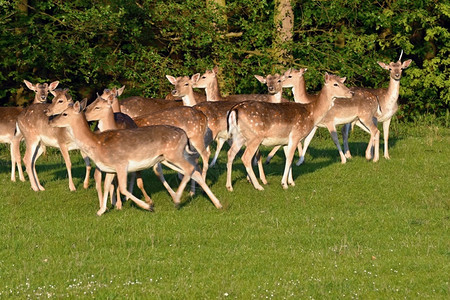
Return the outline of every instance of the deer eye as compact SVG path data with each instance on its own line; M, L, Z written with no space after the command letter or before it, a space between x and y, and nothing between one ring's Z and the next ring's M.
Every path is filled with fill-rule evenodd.
M339 86L338 83L334 83L334 86L338 87Z
M185 82L185 86L188 86L190 84L186 83Z
M289 75L288 78L292 78L292 75Z
M68 114L66 113L61 114L64 116L68 116Z
M99 107L95 107L95 110L99 110L101 108Z
M61 98L58 102L58 103L62 103L63 101Z

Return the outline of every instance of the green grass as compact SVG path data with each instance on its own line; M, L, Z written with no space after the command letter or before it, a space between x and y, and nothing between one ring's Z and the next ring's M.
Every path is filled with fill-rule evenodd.
M122 211L109 210L103 217L96 217L98 203L94 187L82 189L84 166L78 152L72 152L76 192L70 192L62 157L57 151L52 150L38 160L37 169L46 191L37 193L32 191L28 182L11 182L8 147L0 147L0 298L45 298L50 297L182 299L238 298L317 299L358 298L362 299L423 298L448 299L450 266L449 221L450 179L450 129L428 127L411 128L395 123L391 131L390 150L391 160L380 159L378 163L368 162L363 158L367 137L358 130L351 136L351 148L354 158L345 165L340 164L338 154L325 129L312 142L304 166L294 168L295 187L283 191L280 184L283 162L281 150L266 169L269 183L262 192L254 190L247 181L240 158L235 161L233 179L235 192L225 190L225 152L221 154L218 165L208 173L208 183L225 208L217 211L202 193L190 198L186 190L181 209L175 209L168 194L150 170L145 172L146 186L155 203L155 213L146 212L127 202ZM168 178L173 186L177 181L177 177L169 173Z

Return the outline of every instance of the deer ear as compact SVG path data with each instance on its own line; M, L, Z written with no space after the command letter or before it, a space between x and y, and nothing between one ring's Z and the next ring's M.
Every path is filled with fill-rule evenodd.
M169 81L171 84L175 85L176 83L176 78L172 76L168 75L166 75L166 77Z
M191 78L191 80L194 84L195 83L199 80L201 74L199 73L194 74Z
M30 82L26 80L24 80L24 82L29 89L33 91L37 90L36 89L34 85Z
M402 64L402 69L406 69L411 64L412 60L411 59L404 61Z
M215 66L214 67L212 70L216 75L218 72L218 66L217 65Z
M303 69L303 73L304 73L309 69L305 68Z
M114 99L114 95L109 95L111 96L107 97L108 98L104 100L108 102L106 103L110 106L114 105L113 104Z
M117 90L117 96L123 95L122 94L125 88L125 85L122 86L122 87Z
M256 79L260 82L264 84L266 84L266 80L265 77L258 75L254 75Z
M84 98L80 103L80 111L78 112L84 111L87 105L87 98Z
M291 74L292 70L292 68L288 69L286 72L285 70L284 76L289 76Z
M339 82L344 83L346 79L346 77L342 77L338 79L341 81Z
M324 76L325 82L329 81L330 77L330 75L326 72Z
M384 69L389 70L389 65L386 64L382 62L376 62Z
M59 84L59 81L56 81L52 82L49 86L49 90L51 91L56 89Z

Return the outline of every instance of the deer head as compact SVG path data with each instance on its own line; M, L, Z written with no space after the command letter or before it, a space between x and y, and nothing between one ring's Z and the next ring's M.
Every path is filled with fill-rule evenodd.
M42 84L36 83L38 84L33 84L30 82L26 80L24 80L24 82L29 89L35 92L35 97L33 103L45 103L47 100L48 92L51 91L55 90L59 83L59 81L55 81L53 82L49 85L46 83Z

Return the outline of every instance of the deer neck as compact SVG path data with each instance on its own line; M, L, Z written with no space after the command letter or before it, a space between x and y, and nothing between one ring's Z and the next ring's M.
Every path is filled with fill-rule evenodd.
M314 123L314 125L316 125L320 123L327 113L332 107L336 98L332 95L325 89L323 88L320 93L318 97L315 101L305 104L311 115Z
M397 105L397 101L399 96L400 82L399 80L396 80L391 77L390 80L389 85L387 89L383 95L379 100L382 107L386 109L391 108Z
M221 101L222 99L220 92L220 90L217 79L216 77L210 84L209 83L205 89L206 97L207 97L207 101Z
M270 94L269 96L269 100L270 98L269 102L274 103L281 103L282 96L282 92L281 91L274 94Z
M114 97L114 99L112 103L112 109L113 113L116 113L121 112L120 105L119 101L117 97Z
M183 105L186 106L193 106L197 103L196 102L193 89L191 88L190 87L188 94L182 97Z
M293 86L292 89L294 100L295 102L300 103L307 103L311 102L306 91L306 87L305 80L303 76L301 76L298 81L298 83Z
M79 148L79 149L84 151L88 156L94 159L96 156L97 151L101 151L99 143L97 142L98 138L96 134L91 131L87 121L86 120L85 116L81 113L77 119L73 124L77 124L67 127L69 134L74 138L75 142Z
M112 107L108 112L105 117L101 118L98 123L98 127L101 132L108 130L113 130L118 129L117 126L116 122L114 118L114 113Z

